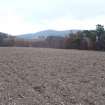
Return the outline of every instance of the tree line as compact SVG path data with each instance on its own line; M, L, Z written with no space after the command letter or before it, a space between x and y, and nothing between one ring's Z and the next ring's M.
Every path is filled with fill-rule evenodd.
M10 35L4 33L0 33L0 46L8 46L25 47L41 47L46 48L44 47L49 48L55 48L72 49L76 49L93 50L105 50L105 33L104 26L103 26L99 24L96 25L96 30L87 30L79 31L75 33L71 32L70 33L69 35L64 37L56 36L48 36L46 39L42 40L29 40L17 39L17 38Z
M99 24L96 25L96 30L86 30L80 31L76 33L73 34L72 32L65 40L65 48L70 49L70 48L77 49L93 50L105 50L105 33L104 26L103 26Z

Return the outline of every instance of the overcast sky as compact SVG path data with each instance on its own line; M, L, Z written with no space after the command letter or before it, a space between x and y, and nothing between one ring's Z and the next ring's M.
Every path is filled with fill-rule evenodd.
M15 35L27 33L35 32L48 29L62 30L77 29L95 29L95 25L98 24L100 24L105 25L105 0L0 0L0 31Z

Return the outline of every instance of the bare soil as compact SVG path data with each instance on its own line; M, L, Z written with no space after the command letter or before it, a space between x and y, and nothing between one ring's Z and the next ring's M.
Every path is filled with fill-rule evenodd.
M0 105L105 105L105 52L91 51L68 50L58 49L36 48L0 48Z

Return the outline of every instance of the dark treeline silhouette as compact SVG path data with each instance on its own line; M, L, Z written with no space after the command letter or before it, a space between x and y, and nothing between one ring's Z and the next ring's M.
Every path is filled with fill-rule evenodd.
M0 46L13 46L14 44L14 37L5 33L0 32Z
M96 31L90 30L83 30L85 31L80 31L74 34L72 33L67 37L65 39L65 48L70 49L80 49L89 50L96 49L95 42L96 44Z
M91 50L105 50L105 35L104 26L103 26L99 24L97 25L96 26L96 30L88 30L80 31L74 34L72 33L66 38L65 43L65 48L72 49L70 48L74 49L78 49Z
M104 26L103 26L99 24L97 25L96 26L96 30L87 30L79 31L75 33L70 32L70 34L69 35L64 37L58 36L47 36L49 37L42 39L44 38L38 39L29 40L17 39L17 38L10 35L4 33L0 33L0 46L8 46L25 47L32 47L53 48L70 49L75 49L92 50L105 50L105 35Z

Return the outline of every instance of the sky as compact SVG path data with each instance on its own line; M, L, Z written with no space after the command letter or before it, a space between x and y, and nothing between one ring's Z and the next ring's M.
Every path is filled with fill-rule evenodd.
M105 25L105 0L0 0L0 31L14 35L18 35L27 33L31 33L49 29L57 30L61 30L80 29L95 29L96 24L100 24Z

